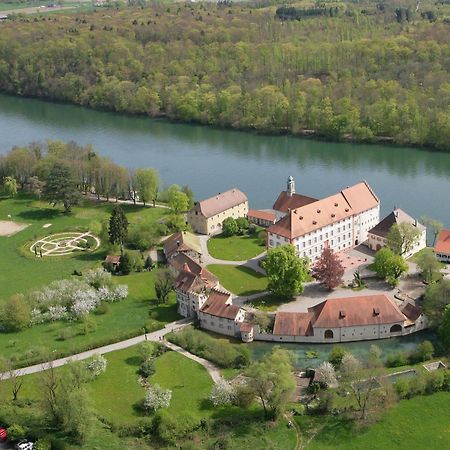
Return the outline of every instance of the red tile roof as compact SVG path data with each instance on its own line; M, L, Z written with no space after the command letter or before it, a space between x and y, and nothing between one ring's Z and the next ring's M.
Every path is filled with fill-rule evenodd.
M122 257L115 255L107 255L105 259L105 263L115 264L119 264L120 262L120 258Z
M207 314L228 319L235 320L240 310L240 307L227 303L231 296L231 294L214 290L212 290L207 300L201 309L201 312Z
M339 193L299 208L292 210L285 216L275 224L268 228L268 233L273 233L291 239L301 236L320 228L377 206L380 202L367 183L364 181L344 190Z
M278 312L276 315L273 332L274 335L283 335L294 336L299 335L304 336L313 335L312 330L311 323L312 313L302 313L282 312Z
M412 321L416 321L420 316L422 314L422 310L421 308L416 306L411 303L407 303L401 310L404 315L409 319Z
M336 298L328 299L320 304L308 309L313 315L311 320L314 328L333 328L382 324L387 324L400 322L404 322L406 318L394 301L384 294L371 295L342 298Z
M170 258L174 253L179 252L194 251L201 255L200 248L200 243L193 245L191 244L196 240L198 240L198 237L185 231L175 233L167 238L164 242L164 253L166 256L166 258Z
M261 220L265 220L274 223L276 219L276 215L273 213L268 211L258 210L249 210L248 213L248 218L253 217Z
M439 234L437 240L435 247L435 252L437 253L450 255L450 229L442 229Z
M240 327L240 331L246 333L252 332L253 326L252 324L247 322L243 322Z
M314 202L318 200L317 199L303 195L299 194L295 194L289 195L286 191L282 191L279 195L273 206L273 209L280 212L287 213L289 210L296 209Z
M237 188L233 188L223 193L220 193L217 195L208 199L201 201L196 205L194 206L193 210L200 211L203 216L207 218L212 217L231 208L239 205L243 203L248 201L247 196Z
M187 267L189 272L191 272L199 277L204 280L208 287L213 287L217 285L219 281L217 277L213 274L184 253L180 253L170 260L169 263L174 269L180 272L187 271L186 268Z

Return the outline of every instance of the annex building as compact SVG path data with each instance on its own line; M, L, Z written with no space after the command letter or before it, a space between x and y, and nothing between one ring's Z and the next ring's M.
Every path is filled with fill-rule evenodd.
M248 213L248 200L246 195L237 188L233 188L223 193L219 193L218 195L196 203L192 209L187 214L187 220L196 233L208 235L218 234L222 232L222 224L225 219L231 217L236 219L242 217L247 217Z
M394 210L373 228L368 233L368 247L376 252L387 244L387 236L392 226L396 224L407 223L417 228L420 233L419 237L412 249L403 256L407 258L411 256L426 247L426 227L410 216L406 212L396 207Z
M436 256L441 262L446 263L450 262L450 229L442 229L439 234L436 241L435 248L434 248Z
M380 201L368 184L364 181L345 189L338 193L320 200L295 193L295 181L289 176L286 191L281 192L275 203L273 208L279 220L267 229L267 246L271 248L286 244L293 244L300 256L307 257L313 262L319 258L326 245L336 252L344 250L367 241L369 232L379 221Z

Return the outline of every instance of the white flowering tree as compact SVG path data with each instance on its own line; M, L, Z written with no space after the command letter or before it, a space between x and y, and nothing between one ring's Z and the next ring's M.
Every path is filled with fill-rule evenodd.
M154 412L162 408L169 407L172 396L172 391L169 389L165 389L161 387L157 384L151 385L147 388L144 401L144 405L145 409L149 412Z
M90 375L94 378L96 378L100 375L106 371L107 366L107 362L106 358L101 355L96 355L87 361L85 366Z
M221 380L216 384L214 386L209 397L209 399L215 407L227 405L231 404L235 396L234 388L230 383L225 380Z
M347 380L352 379L361 371L362 367L361 362L350 353L345 353L342 359L340 370L340 374L343 380Z
M110 287L112 284L112 278L111 274L102 268L99 268L90 270L84 274L83 279L85 282L96 289L100 289L102 287Z
M331 386L337 384L337 380L336 373L335 369L333 365L327 361L323 361L315 370L316 376L322 382L328 386Z

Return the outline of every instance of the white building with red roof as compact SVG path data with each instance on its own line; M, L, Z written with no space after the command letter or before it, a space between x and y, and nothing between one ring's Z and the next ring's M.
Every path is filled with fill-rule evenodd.
M434 249L436 256L441 262L448 263L450 262L450 229L442 229L438 235Z
M277 312L273 332L273 340L280 342L316 342L320 343L357 341L388 338L396 336L408 335L426 328L427 322L420 308L407 302L401 309L394 300L384 294L328 299L311 308L306 313L284 312Z
M199 319L201 328L221 334L237 337L241 337L241 327L245 318L245 311L238 306L232 304L232 297L230 293L214 289L209 294L208 298L199 311Z
M192 209L187 214L188 223L192 226L193 230L198 233L208 235L218 234L222 232L222 224L225 219L231 217L236 219L242 217L247 217L248 213L248 200L246 195L237 188L233 188L223 193L220 193L215 196L196 203Z
M319 258L325 246L332 248L336 252L344 250L367 241L368 237L368 231L379 222L380 201L368 184L364 181L345 189L338 193L320 200L295 194L295 187L292 177L288 177L288 190L282 192L273 206L282 218L267 230L268 236L267 242L270 249L287 243L294 245L299 255L308 257L312 262Z

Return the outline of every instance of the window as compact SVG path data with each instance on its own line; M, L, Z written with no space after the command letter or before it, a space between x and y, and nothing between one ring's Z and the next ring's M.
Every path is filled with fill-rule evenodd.
M401 325L397 324L393 325L390 329L391 334L392 333L397 332L401 332L402 330L402 329Z

